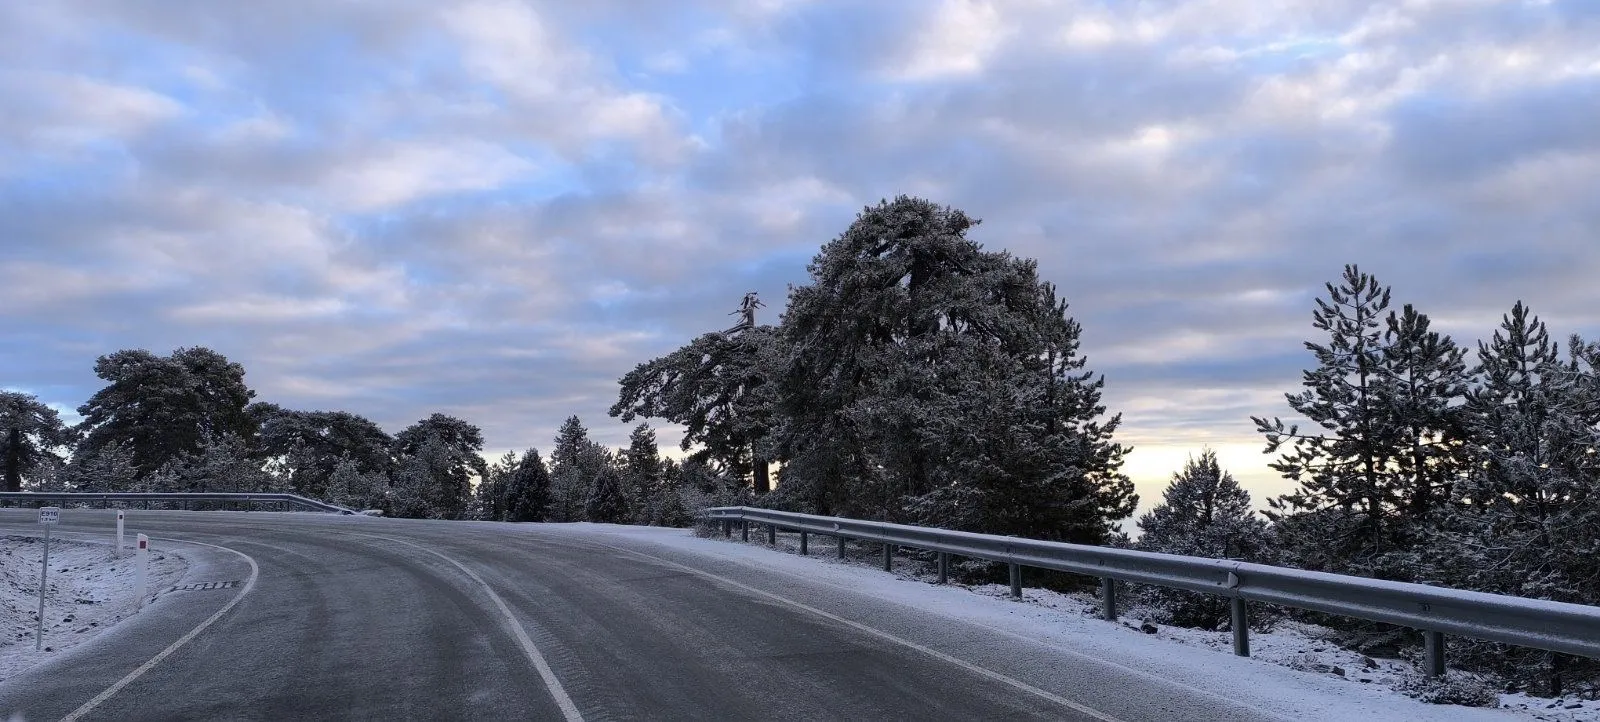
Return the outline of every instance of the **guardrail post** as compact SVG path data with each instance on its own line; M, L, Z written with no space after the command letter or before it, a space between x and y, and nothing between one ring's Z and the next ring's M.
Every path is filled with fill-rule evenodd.
M1436 631L1424 630L1424 672L1427 677L1439 677L1445 673L1445 647L1443 633Z
M894 549L893 544L883 544L883 566L885 571L892 571L892 557Z
M776 542L776 538L777 526L769 524L767 528L767 543L771 546L775 546Z
M742 541L747 542L749 541L749 520L740 520L741 532L741 537Z
M1102 618L1108 621L1117 621L1117 610L1115 580L1109 577L1101 577Z
M1022 569L1020 564L1010 562L1009 567L1010 574L1011 596L1014 598L1022 598Z
M837 543L837 557L842 560L846 558L846 539L843 535L836 537Z
M808 532L802 531L799 533L800 555L808 555Z
M722 532L724 537L727 538L731 537L732 521L724 518L721 522Z
M1239 597L1235 597L1230 600L1231 610L1231 624L1234 652L1237 656L1246 657L1250 656L1247 601Z
M948 582L949 562L949 554L946 552L938 552L938 584L945 584Z

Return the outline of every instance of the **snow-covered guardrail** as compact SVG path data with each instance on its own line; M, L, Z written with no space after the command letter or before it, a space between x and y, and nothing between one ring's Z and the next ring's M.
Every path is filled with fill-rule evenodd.
M770 544L779 530L801 533L801 553L807 553L810 533L836 537L841 557L846 539L883 543L885 568L891 564L893 547L901 546L938 552L940 583L947 581L950 555L1009 564L1013 596L1021 596L1021 568L1032 567L1100 577L1104 618L1116 619L1115 580L1215 594L1231 599L1233 644L1236 654L1248 657L1248 602L1256 601L1405 626L1425 632L1424 671L1432 677L1444 673L1444 633L1600 659L1600 607L1525 598L1223 560L981 534L744 507L718 507L701 511L700 519L721 522L723 536L729 536L736 521L747 541L750 523L766 525Z
M256 504L275 504L284 509L292 508L348 515L357 513L350 509L293 494L281 493L187 493L181 492L121 493L69 492L0 492L0 504L43 502L60 502L64 504L121 503L177 502L187 504L191 502L216 501Z

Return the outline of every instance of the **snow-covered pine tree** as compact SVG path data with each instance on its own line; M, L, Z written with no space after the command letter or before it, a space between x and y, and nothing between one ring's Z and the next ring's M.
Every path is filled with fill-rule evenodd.
M327 500L334 504L357 510L381 508L388 485L388 479L386 475L364 471L359 463L349 455L345 454L341 456L329 478Z
M775 422L777 385L771 380L781 374L784 355L782 341L774 327L764 325L739 329L735 334L710 332L666 355L639 365L620 380L619 399L608 412L626 423L640 417L665 419L685 426L680 448L686 451L699 445L692 457L700 461L719 465L730 474L749 481L758 495L771 491L766 465L755 460L771 458L770 430Z
M589 439L586 428L575 414L567 418L559 429L551 455L551 496L548 519L555 522L584 521L584 508L592 485L601 468L610 464L610 452Z
M508 451L487 467L475 490L475 505L479 519L490 521L505 521L507 514L505 500L507 493L508 478L516 468L518 461L516 452Z
M654 524L662 501L661 475L662 467L655 431L646 423L641 423L631 432L629 447L623 452L623 467L624 487L632 514L632 523L644 525Z
M1387 426L1395 432L1398 445L1392 466L1397 498L1392 531L1394 553L1380 565L1391 570L1384 576L1404 576L1396 567L1416 565L1414 548L1436 523L1435 514L1448 502L1454 482L1468 462L1466 456L1466 431L1462 423L1461 405L1465 401L1469 378L1463 350L1449 336L1430 330L1430 319L1407 303L1400 314L1391 312L1387 319L1382 359L1383 382L1378 386L1381 405L1390 416Z
M690 507L689 496L698 493L689 487L681 466L672 459L664 459L662 467L661 501L654 524L669 527L690 527L694 522L693 512Z
M1175 473L1163 495L1163 502L1137 520L1141 535L1136 548L1175 554L1263 562L1268 558L1270 549L1266 521L1251 509L1251 497L1226 470L1222 469L1214 451L1204 448L1198 458L1190 457L1182 471Z
M446 460L447 452L437 438L429 438L413 453L402 456L394 478L385 513L390 516L400 518L442 518L434 503L439 476L443 475L448 464Z
M415 454L432 443L438 455L428 457L434 485L429 492L428 505L439 519L467 519L468 507L472 497L472 480L474 476L481 478L487 470L482 456L483 440L479 427L460 419L439 412L417 422L395 436L394 447L400 455Z
M1231 475L1221 468L1214 451L1205 449L1198 458L1191 457L1182 471L1175 473L1163 496L1163 501L1139 519L1138 525L1142 533L1134 548L1143 550L1191 556L1232 559L1263 563L1271 562L1271 549L1266 522L1252 510L1250 496ZM1226 598L1149 586L1140 595L1165 613L1167 623L1213 630L1229 619L1229 604Z
M1475 384L1465 409L1473 462L1455 486L1448 515L1428 557L1430 571L1443 583L1484 591L1587 604L1600 604L1600 451L1600 375L1600 348L1573 336L1565 363L1542 322L1518 301L1489 342L1479 344ZM1558 684L1549 653L1482 643L1465 643L1460 655L1466 664L1484 664L1521 681ZM1567 674L1600 675L1600 664L1572 659Z
M865 209L845 233L827 244L810 265L812 284L793 288L780 331L790 355L779 393L781 425L778 439L787 499L808 501L812 511L1090 543L1106 540L1111 520L1127 516L1136 501L1131 484L1118 470L1125 449L1109 441L1118 419L1102 420L1098 378L1084 370L1077 348L1079 330L1031 261L986 251L964 236L977 220L922 199L902 196Z
M584 511L586 520L597 523L628 523L630 516L627 499L624 492L621 472L614 466L608 464L600 470L589 490L589 494L585 502Z
M1391 291L1353 265L1345 266L1341 285L1326 283L1328 299L1317 299L1312 326L1328 334L1327 344L1307 342L1304 346L1316 356L1318 366L1303 373L1305 392L1284 395L1293 411L1324 429L1326 433L1301 433L1297 424L1286 427L1281 418L1251 417L1267 441L1265 453L1277 452L1286 442L1294 447L1269 466L1300 485L1293 493L1269 500L1268 517L1278 522L1278 536L1289 563L1312 569L1372 575L1377 571L1376 558L1393 549L1391 515L1399 503L1402 484L1396 477L1392 463L1401 440L1384 397L1387 381L1381 328Z
M261 462L249 454L244 441L230 432L215 436L208 435L203 438L198 453L184 451L171 458L165 466L171 473L176 490L191 492L224 492L229 493L278 491L275 478L264 470Z
M70 491L87 492L124 492L132 489L138 477L131 449L123 442L113 441L96 448L81 447L76 450L62 475Z
M504 493L505 521L520 522L541 522L545 520L550 503L551 477L536 448L529 448L524 453L511 473L506 477Z
M0 389L0 474L5 482L0 491L20 491L24 479L28 479L36 489L40 482L32 477L42 473L54 473L62 463L62 452L69 450L77 440L77 433L62 422L57 411L38 401L35 395Z

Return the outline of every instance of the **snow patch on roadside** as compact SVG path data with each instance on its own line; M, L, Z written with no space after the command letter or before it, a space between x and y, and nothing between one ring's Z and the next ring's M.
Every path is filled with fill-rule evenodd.
M0 680L4 680L92 638L135 612L135 575L133 550L127 550L122 558L114 558L111 545L55 537L50 540L50 564L45 605L44 651L34 651L38 612L38 588L43 549L42 536L0 534ZM181 580L188 565L179 555L167 550L150 551L146 591L153 596Z
M799 557L797 536L780 534L776 550L765 545L765 530L751 534L751 543L695 536L691 530L583 523L564 525L719 557L770 571L800 575L813 580L965 620L1117 664L1162 675L1174 681L1281 713L1294 710L1323 719L1477 720L1547 720L1553 722L1600 722L1600 702L1571 698L1556 700L1517 694L1500 694L1500 709L1424 704L1395 689L1421 677L1414 661L1370 658L1330 643L1327 629L1294 621L1279 621L1271 632L1251 632L1251 658L1233 656L1231 634L1153 624L1154 634L1144 632L1144 609L1128 607L1115 624L1098 618L1098 600L1087 594L1067 594L1027 587L1021 600L1011 599L1009 585L936 585L927 565L896 556L894 574L884 574L875 545L851 545L849 559L837 560L832 539L812 537L811 557Z

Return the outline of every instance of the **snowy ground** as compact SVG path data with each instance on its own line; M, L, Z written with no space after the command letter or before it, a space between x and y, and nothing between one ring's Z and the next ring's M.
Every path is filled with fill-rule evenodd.
M765 530L752 534L750 543L696 537L688 530L629 526L574 524L702 553L708 552L775 571L800 574L815 579L1006 630L1025 630L1027 638L1069 640L1074 648L1125 654L1130 651L1199 668L1213 666L1220 656L1233 660L1231 634L1157 625L1153 635L1141 630L1144 615L1138 607L1126 608L1119 623L1098 619L1098 599L1027 587L1022 600L1012 600L1008 585L937 585L930 566L897 556L893 575L882 572L880 553L866 544L844 561L837 560L832 540L812 538L811 557L799 557L796 535L779 535L777 549L791 554L774 553L765 546ZM1353 706L1342 710L1338 704L1317 713L1323 719L1356 719L1356 708L1411 709L1413 717L1446 720L1475 718L1489 711L1449 705L1422 705L1398 690L1421 679L1420 672L1411 660L1374 659L1329 643L1326 628L1283 620L1272 631L1251 633L1252 660L1297 670L1300 683L1330 697L1348 699ZM1560 722L1600 722L1600 702L1575 698L1551 699L1500 693L1500 711L1510 719L1533 719ZM1195 686L1212 689L1198 672ZM1251 694L1271 696L1271 690L1252 689Z
M43 547L42 536L0 535L0 681L100 634L133 612L135 605L135 575L131 548L119 559L112 557L112 545L53 537L50 542L50 560L45 608L44 651L35 651L39 578ZM188 565L178 555L153 549L150 553L146 589L151 596L178 582Z

